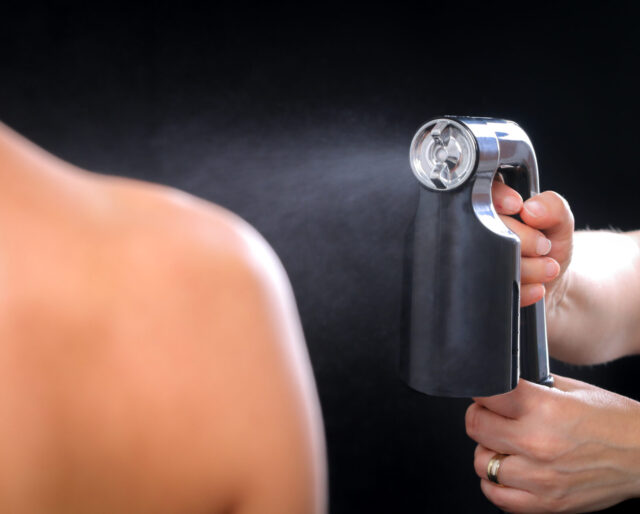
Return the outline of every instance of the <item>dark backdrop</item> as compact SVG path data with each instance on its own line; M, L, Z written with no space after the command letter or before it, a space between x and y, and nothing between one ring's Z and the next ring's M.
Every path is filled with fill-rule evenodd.
M206 9L157 1L153 6L1 4L0 11L0 119L59 156L88 169L146 179L178 187L234 210L258 228L279 254L293 283L319 388L328 440L332 513L447 512L495 512L481 494L472 466L473 443L465 437L463 417L468 401L432 398L409 391L395 376L400 324L402 237L415 207L417 187L408 167L408 145L418 125L439 114L483 115L516 119L530 135L538 154L542 188L560 191L570 201L579 227L633 229L639 225L636 105L638 58L637 22L629 2L610 3L598 9L561 5L530 10L511 4L430 3L419 8L395 4L354 7L314 4L257 8L241 4L220 3ZM552 369L640 399L639 360L632 358L593 368L570 368L553 362ZM636 512L639 503L627 502L611 512Z

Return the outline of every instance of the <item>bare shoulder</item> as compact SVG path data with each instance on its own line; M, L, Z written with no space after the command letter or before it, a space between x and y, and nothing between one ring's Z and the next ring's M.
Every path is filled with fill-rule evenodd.
M324 504L324 451L318 399L289 281L272 249L250 226L226 210L172 189L131 180L95 175L58 160L0 125L0 158L4 181L0 213L0 449L0 512L109 512L320 513Z
M323 512L325 497L325 457L321 418L312 373L289 280L273 251L252 227L228 211L173 189L124 179L98 178L67 180L66 170L28 204L23 200L4 204L0 274L3 286L0 314L0 454L0 510L16 512L214 512L275 514Z
M181 429L185 440L174 444L175 460L186 454L194 458L184 466L204 467L195 476L208 477L208 484L222 484L238 512L317 513L324 509L324 447L318 400L293 294L286 273L272 248L249 224L225 209L170 188L135 183L124 195L123 217L118 222L125 262L131 263L121 284L137 284L127 294L126 308L114 314L129 338L153 333L153 358L158 363L159 387L175 392L175 404L164 411L168 423L175 427L175 413L180 410L185 424ZM139 314L140 305L149 316L143 324Z

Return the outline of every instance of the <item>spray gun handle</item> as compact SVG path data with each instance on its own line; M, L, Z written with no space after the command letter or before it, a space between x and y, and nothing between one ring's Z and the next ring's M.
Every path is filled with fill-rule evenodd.
M500 155L500 167L505 183L517 191L525 201L540 192L537 162L533 147L526 133L514 122L493 123L498 140ZM549 373L548 351L545 312L545 302L544 298L535 304L522 308L520 315L520 376L529 381L552 387L554 378Z
M549 373L545 311L545 302L544 298L534 304L520 309L520 376L529 381L553 387L553 378ZM520 193L525 201L532 196L530 187L522 187L524 181L530 182L531 173L524 169L515 168L503 173L505 183Z

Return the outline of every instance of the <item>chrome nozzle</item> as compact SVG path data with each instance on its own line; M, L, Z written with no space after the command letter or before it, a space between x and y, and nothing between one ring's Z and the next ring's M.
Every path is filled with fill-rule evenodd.
M476 149L474 137L465 126L455 120L444 118L430 121L419 129L413 138L410 149L410 162L413 172L418 180L428 188L436 190L452 190L463 184L468 178L472 174L476 160Z

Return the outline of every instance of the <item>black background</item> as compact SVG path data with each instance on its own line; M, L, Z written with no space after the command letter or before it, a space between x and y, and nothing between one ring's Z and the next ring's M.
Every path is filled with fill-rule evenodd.
M638 25L630 2L609 3L599 8L562 4L525 8L517 4L429 3L418 8L393 4L360 6L305 4L253 7L247 4L221 3L207 7L159 2L149 5L2 4L0 8L0 119L62 158L92 170L135 177L176 186L234 210L258 228L279 254L293 283L318 384L328 440L332 513L445 512L496 512L481 494L472 466L473 443L465 437L463 415L469 401L431 398L410 391L397 380L396 365L400 333L402 239L415 207L417 187L408 167L408 145L415 130L425 120L444 113L502 117L516 120L530 135L538 155L542 188L558 190L570 201L579 227L633 229L638 227L638 132L635 117L638 82ZM553 362L552 369L640 399L637 357L593 368L572 368ZM637 512L635 500L610 511Z

